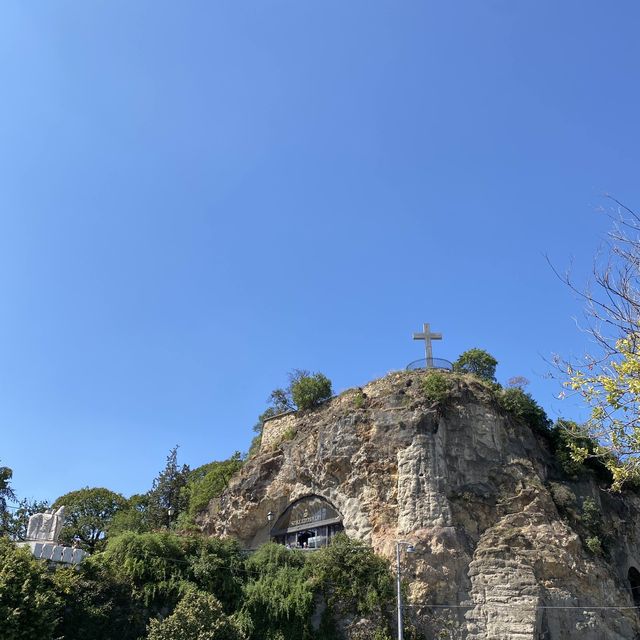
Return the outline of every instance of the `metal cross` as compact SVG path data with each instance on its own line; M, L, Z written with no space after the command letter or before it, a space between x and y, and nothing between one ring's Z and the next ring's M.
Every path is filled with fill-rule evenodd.
M434 340L442 340L442 333L431 333L429 323L423 323L423 333L413 333L413 340L425 340L425 346L426 362L427 368L433 368L433 357L431 341Z

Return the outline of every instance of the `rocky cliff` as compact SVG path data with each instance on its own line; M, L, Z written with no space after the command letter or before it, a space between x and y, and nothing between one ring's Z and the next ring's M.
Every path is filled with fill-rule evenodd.
M518 640L579 638L589 640L640 638L640 619L633 602L634 571L640 568L640 499L634 494L609 494L587 473L570 480L552 455L548 439L501 410L490 387L473 378L447 374L451 389L445 402L434 404L424 392L424 372L396 373L338 396L312 412L292 414L266 424L262 451L246 464L219 499L212 501L200 525L211 534L236 536L250 549L269 539L268 511L278 515L295 499L312 494L326 498L340 511L347 534L369 542L377 552L393 559L397 539L414 543L416 552L403 556L403 573L409 583L410 601L409 616L427 637L467 640ZM587 498L591 498L601 519L603 552L592 542L588 549L583 510Z

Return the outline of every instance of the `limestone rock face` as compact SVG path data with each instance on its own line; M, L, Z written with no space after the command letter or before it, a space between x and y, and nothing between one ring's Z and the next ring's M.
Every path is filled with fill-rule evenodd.
M286 415L286 430L274 420L265 424L267 436L261 452L245 464L219 499L213 500L199 522L209 534L235 536L249 549L269 540L268 512L280 515L293 500L310 495L323 496L341 512L346 534L370 543L376 551L393 560L397 539L413 543L417 552L403 557L403 576L409 581L411 621L428 637L467 640L603 640L640 639L640 618L635 608L627 572L633 567L640 570L640 499L634 494L614 495L602 490L590 475L572 481L565 477L551 454L547 440L499 410L491 390L472 378L451 376L452 394L444 407L429 404L422 387L423 372L393 373L360 389L345 392L313 411ZM603 517L605 553L595 555L586 548L587 532L580 516L584 499L593 498Z

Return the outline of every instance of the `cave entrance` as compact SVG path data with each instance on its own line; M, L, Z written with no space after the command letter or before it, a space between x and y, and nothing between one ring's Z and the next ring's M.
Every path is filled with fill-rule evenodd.
M342 516L332 504L319 496L311 495L294 502L280 515L270 533L271 540L291 548L316 549L327 546L335 535L343 530Z
M632 596L636 607L640 607L640 573L635 567L631 567L628 572L628 580L630 584Z

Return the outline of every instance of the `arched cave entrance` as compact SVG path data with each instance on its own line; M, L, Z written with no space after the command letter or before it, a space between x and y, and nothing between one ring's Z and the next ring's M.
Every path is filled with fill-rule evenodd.
M640 573L635 567L631 567L628 571L628 580L630 584L632 596L636 607L640 607Z
M338 533L343 530L342 517L335 507L326 500L318 496L312 495L300 499L288 506L276 522L270 533L271 539L276 542L292 548L316 549L327 546L333 537Z

